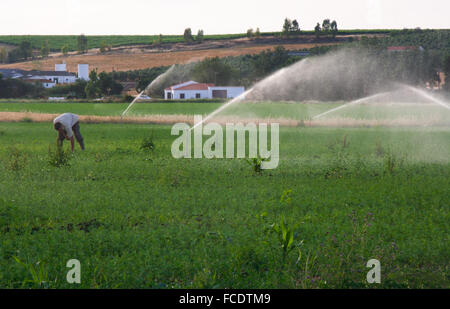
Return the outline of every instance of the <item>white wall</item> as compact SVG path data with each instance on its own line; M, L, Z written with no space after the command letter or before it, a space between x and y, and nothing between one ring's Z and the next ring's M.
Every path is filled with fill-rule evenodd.
M200 95L200 99L206 99L213 98L212 94L213 90L227 90L227 98L235 98L245 92L245 87L219 87L221 86L208 87L208 90L179 90L175 89L194 83L190 81L179 85L173 90L164 90L164 99L168 100L168 94L171 93L172 95L172 99L180 99L180 94L184 93L185 97L184 99L196 99L196 94L199 93Z
M52 82L54 83L47 82L43 82L42 84L44 88L51 88L57 85L55 84L57 83Z
M47 75L44 75L40 76L33 76L28 79L42 79L56 81L56 79L58 84L73 83L76 81L76 77L74 76L57 76Z
M233 98L237 97L243 93L244 93L245 89L244 87L223 87L216 86L212 87L209 87L208 90L208 96L209 98L213 98L212 94L213 90L226 90L227 92L227 98Z
M208 90L174 90L174 95L173 99L181 99L180 95L183 94L185 95L184 99L196 99L196 94L200 94L200 99L208 98Z
M78 64L78 78L81 79L88 81L89 81L89 64Z

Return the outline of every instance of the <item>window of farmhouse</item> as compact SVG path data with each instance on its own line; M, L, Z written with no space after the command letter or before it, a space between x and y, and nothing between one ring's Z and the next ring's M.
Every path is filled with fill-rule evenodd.
M200 93L196 93L196 98L198 98L196 99L201 98Z
M180 99L184 99L185 98L185 94L183 93L180 94Z

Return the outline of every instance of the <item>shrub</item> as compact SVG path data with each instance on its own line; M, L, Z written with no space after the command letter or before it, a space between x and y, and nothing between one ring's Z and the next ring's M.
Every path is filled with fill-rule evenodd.
M248 164L252 166L252 170L253 169L255 173L261 173L262 171L262 162L268 160L264 158L256 157L258 158L247 159Z
M16 172L21 170L24 169L26 162L26 156L20 152L17 148L11 148L10 153L10 157L9 166L8 166L10 170Z
M150 137L147 137L142 140L141 144L140 149L148 151L153 151L155 147L155 145L153 141L153 130L152 133Z
M405 158L397 156L392 150L388 150L390 151L387 151L384 157L384 173L387 174L392 174L399 168L403 165L404 159Z
M59 146L53 147L49 146L49 156L48 161L50 165L55 167L68 166L70 165L69 162L71 158L71 155L69 150L64 151L62 147L62 146L57 145Z

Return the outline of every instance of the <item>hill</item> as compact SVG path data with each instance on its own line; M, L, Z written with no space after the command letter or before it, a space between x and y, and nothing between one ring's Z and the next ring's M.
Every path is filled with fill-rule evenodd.
M92 67L104 72L134 70L185 63L200 60L206 57L220 57L235 56L247 54L256 54L264 50L273 48L277 46L282 46L289 50L309 49L314 47L338 44L347 42L356 36L350 36L342 35L335 38L329 37L316 39L314 35L303 35L295 38L285 39L278 37L265 37L258 39L243 38L224 40L208 40L201 43L192 44L184 43L164 43L157 46L153 45L133 45L116 47L104 53L100 53L99 49L90 49L88 53L84 54L71 53L65 56L60 53L53 53L48 58L16 63L0 65L0 68L16 68L29 70L33 69L44 70L53 70L56 63L66 62L68 71L76 72L78 63L88 63Z

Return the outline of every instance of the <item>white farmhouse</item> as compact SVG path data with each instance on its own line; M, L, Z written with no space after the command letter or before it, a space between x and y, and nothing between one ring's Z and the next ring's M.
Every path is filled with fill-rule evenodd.
M234 98L244 93L245 89L244 87L215 86L214 84L199 83L194 81L190 81L175 85L174 85L165 89L164 92L164 99L200 99L223 98Z
M28 71L20 70L20 76L17 77L29 82L39 82L46 88L51 88L59 84L67 84L74 83L78 79L89 80L89 64L78 64L78 77L76 73L66 72L66 63L61 64L55 64L55 71L40 71L36 70Z
M28 71L23 78L25 80L32 81L36 80L42 82L43 86L47 88L51 88L58 84L64 84L73 83L77 80L76 74L68 72L62 71Z

